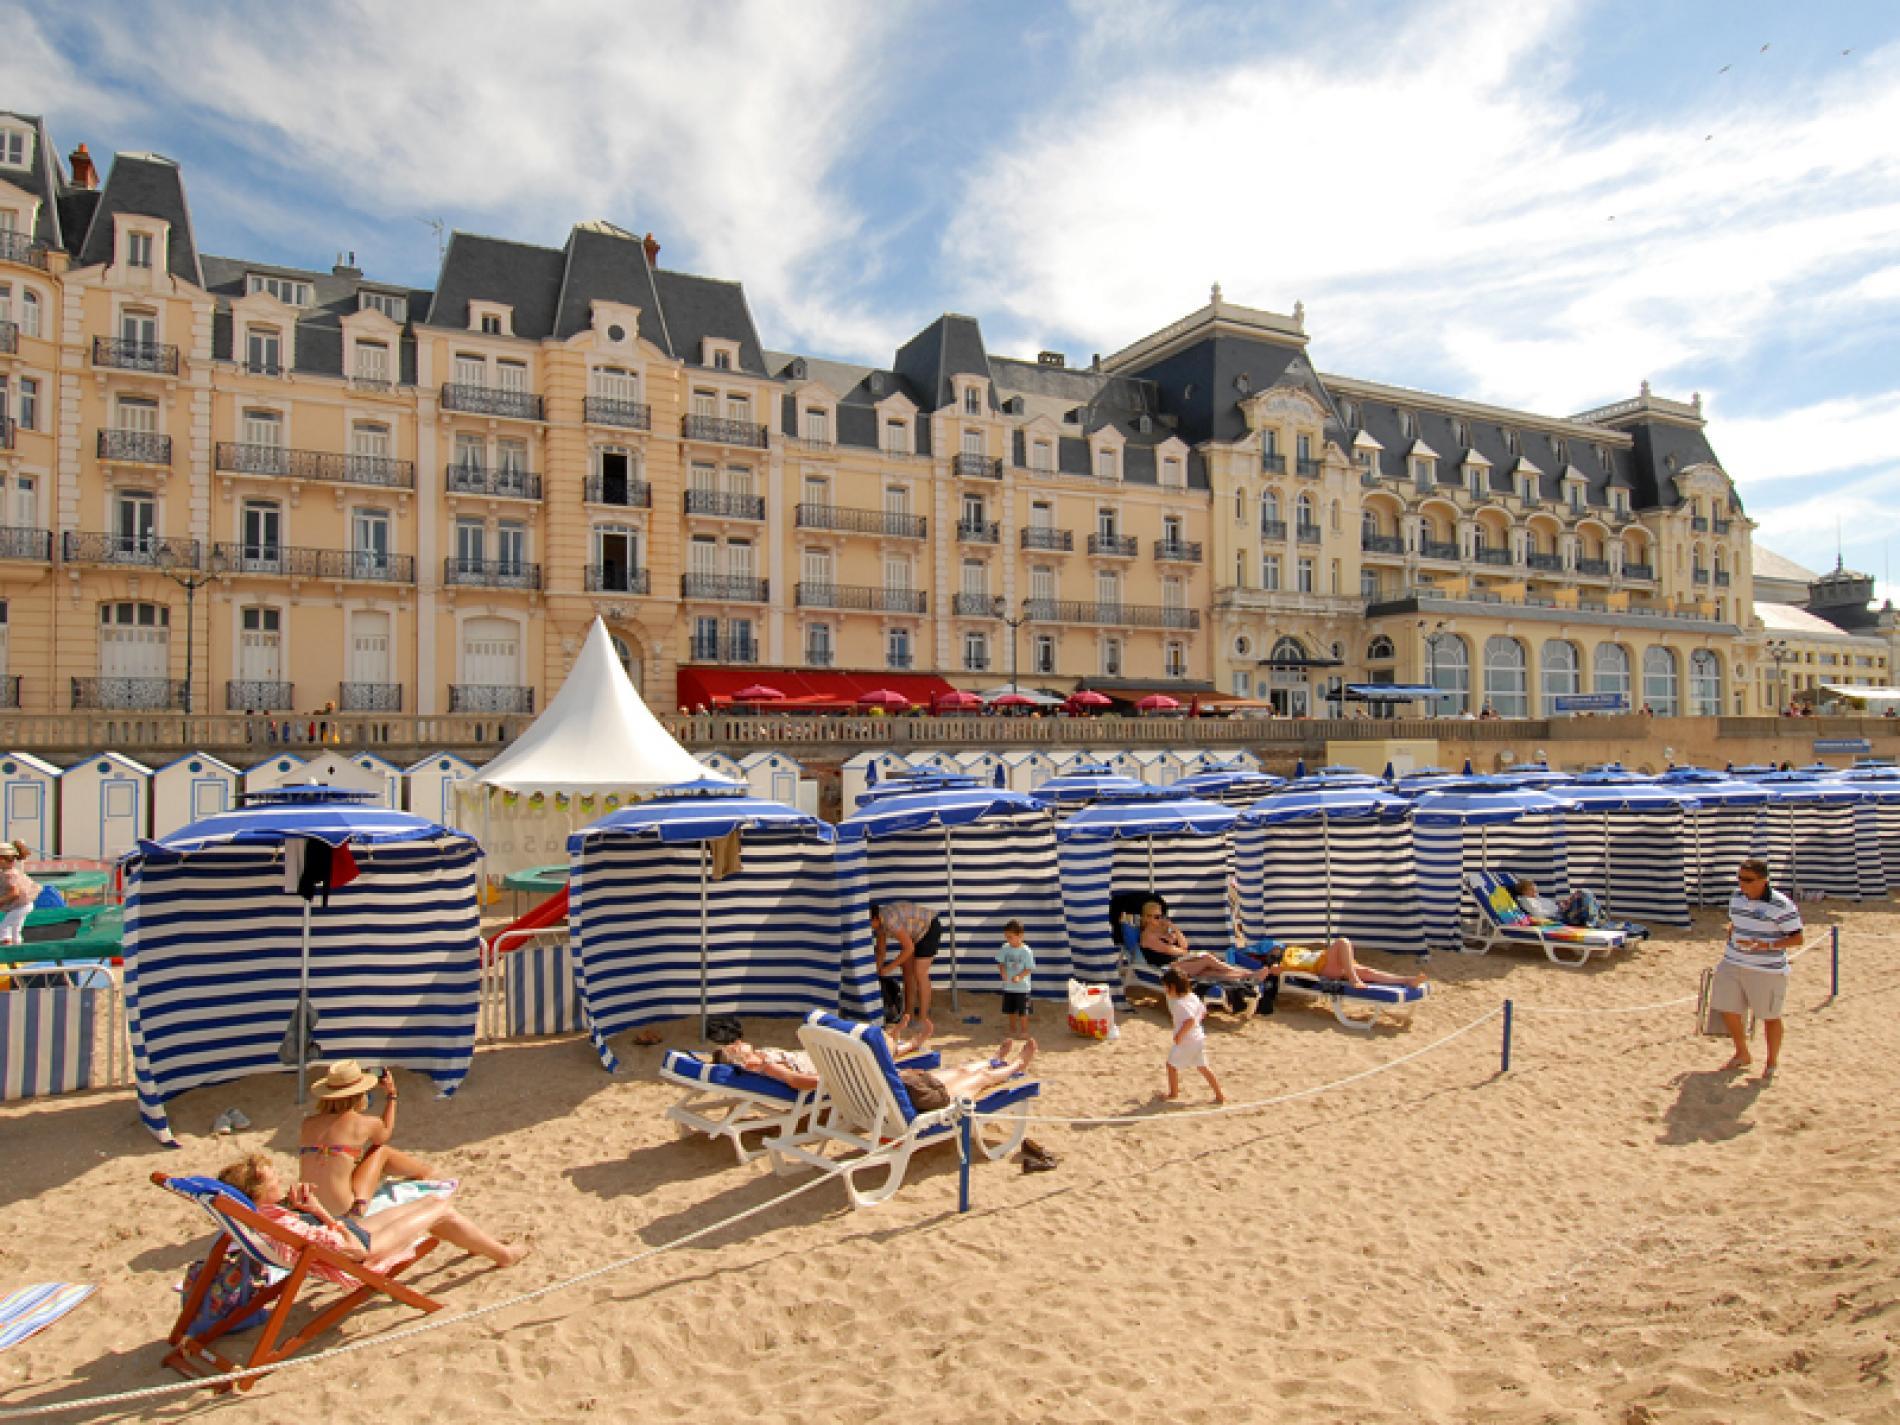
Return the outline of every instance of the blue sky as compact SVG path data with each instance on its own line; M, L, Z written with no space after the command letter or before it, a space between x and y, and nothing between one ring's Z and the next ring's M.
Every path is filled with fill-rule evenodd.
M184 163L201 244L209 251L319 267L347 247L378 278L432 284L436 237L421 219L558 246L571 222L598 217L660 237L665 265L744 280L767 345L877 361L941 309L974 313L999 353L1110 351L1202 304L1214 280L1232 300L1283 311L1303 299L1320 368L1558 414L1632 395L1644 378L1661 394L1703 393L1715 443L1766 543L1814 568L1832 564L1838 528L1848 562L1884 575L1900 540L1900 13L1889 0L1793 6L1748 0L1276 5L1133 0L937 5L874 3L457 3L149 6L0 0L0 106L47 114L61 149L158 150Z

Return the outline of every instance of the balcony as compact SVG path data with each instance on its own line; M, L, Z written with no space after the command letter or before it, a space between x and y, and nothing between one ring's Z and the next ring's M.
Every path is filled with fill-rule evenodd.
M538 590L542 588L542 569L540 564L513 559L494 560L451 556L444 560L444 586L478 587L523 590Z
M0 708L18 710L21 706L21 689L22 681L20 675L7 675L0 678Z
M966 649L963 653L961 668L967 672L988 672L992 665L991 658L987 650Z
M1397 535L1367 534L1363 533L1360 540L1362 551L1376 553L1399 555L1404 554L1404 543L1402 537Z
M1030 525L1020 530L1021 547L1026 550L1041 550L1061 552L1072 552L1074 548L1074 536L1072 531L1042 526Z
M140 535L66 532L63 536L63 560L69 564L127 565L155 568L169 566L197 568L200 544L194 539Z
M400 713L402 709L402 685L394 683L342 682L339 686L338 709L345 712L377 712Z
M1317 478L1320 474L1320 462L1317 458L1301 457L1296 459L1296 474L1301 477L1308 478Z
M50 562L52 555L52 534L48 531L33 528L0 526L0 559L23 560L37 562Z
M1731 575L1729 571L1723 570L1716 570L1714 578L1715 586L1725 588L1731 586Z
M1622 568L1622 575L1625 579L1639 581L1653 581L1655 577L1654 566L1646 563L1633 563L1625 562Z
M651 407L645 403L614 398L591 396L584 398L584 419L586 423L646 431L651 430Z
M1032 599L1025 603L1025 613L1031 621L1045 623L1086 624L1128 628L1196 629L1200 626L1199 610L1184 607L1113 604L1085 601Z
M20 330L18 324L9 320L0 320L0 354L10 355L17 354Z
M1531 570L1542 572L1563 572L1563 558L1560 554L1531 552L1526 555L1526 563Z
M682 418L682 435L687 439L764 449L768 444L768 427L748 421L727 419L706 415L688 415Z
M97 455L100 460L120 463L167 466L172 463L172 440L170 436L145 431L102 429L97 432Z
M1695 568L1692 576L1694 584L1699 585L1707 585L1710 579L1709 570L1702 568Z
M275 444L219 442L215 450L215 466L219 472L273 476L301 481L310 480L394 489L413 489L415 484L414 463L378 455L348 455L293 449Z
M978 520L976 521L960 521L957 527L956 536L959 543L966 543L996 545L1000 543L1000 522Z
M450 685L450 713L482 713L530 715L534 709L534 691L532 687L498 685Z
M808 646L805 651L804 660L805 667L829 668L835 665L835 651L829 646Z
M1494 566L1512 566L1516 562L1513 553L1508 549L1479 547L1474 550L1474 557L1477 563Z
M795 587L795 605L801 607L918 615L926 613L927 597L923 591L886 587L799 582Z
M179 372L179 350L177 346L136 340L95 337L92 344L92 365L97 368L107 368L175 377Z
M893 538L920 539L925 537L927 526L926 517L900 512L840 507L828 504L801 503L795 509L795 521L798 528L829 530Z
M690 658L692 662L712 663L752 664L758 662L758 643L750 637L703 638L695 636L690 643Z
M1358 478L1360 486L1369 488L1377 487L1380 482L1379 472L1373 468L1362 467L1359 472Z
M886 660L886 669L893 671L908 671L914 668L915 662L913 655L907 652L887 651Z
M1724 535L1730 532L1732 525L1732 520L1721 518L1712 520L1712 529L1715 534Z
M585 587L588 592L645 595L650 594L650 571L645 569L632 569L617 565L589 564L585 570Z
M1609 576L1611 572L1609 561L1605 559L1589 559L1579 558L1576 563L1575 569L1579 575L1600 578Z
M990 619L998 617L995 600L988 594L960 592L953 596L953 611L955 616L963 618L981 618Z
M1692 531L1700 533L1709 532L1710 522L1706 516L1692 516L1690 523Z
M1317 544L1321 542L1321 527L1315 524L1301 524L1296 527L1297 542L1305 544Z
M446 383L441 387L440 398L444 410L540 422L545 419L543 397L530 392L466 383Z
M684 509L686 514L761 521L765 519L765 500L763 496L707 490L689 489L684 493Z
M459 462L449 464L445 469L445 489L451 493L530 500L539 500L542 496L542 481L539 475L510 466L495 467Z
M33 241L29 233L10 230L0 230L0 261L7 261L43 269L47 266L46 249Z
M681 577L681 597L686 599L707 600L724 600L763 603L769 600L769 580L743 576L703 573L687 573Z
M164 678L76 678L71 679L72 709L77 710L149 710L182 711L186 708L186 686L183 680Z
M1138 557L1138 537L1098 532L1090 535L1088 541L1088 551L1090 555L1129 558Z
M1286 472L1286 459L1283 454L1276 452L1263 452L1262 459L1262 469L1268 472L1282 474Z
M1153 558L1159 562L1201 563L1203 558L1203 542L1160 539L1153 542Z
M584 499L587 503L619 508L650 508L652 499L651 486L646 482L621 478L609 479L596 475L587 477L584 483Z
M337 550L284 546L275 544L233 542L213 545L209 567L216 573L230 575L259 575L300 579L308 578L385 583L413 584L415 580L414 557L370 550Z
M955 475L962 478L997 480L1002 479L1002 461L982 454L967 452L958 452L954 458L953 467Z
M290 682L250 680L228 680L226 686L226 710L232 712L263 712L292 710L295 706L294 685Z
M1418 547L1418 554L1424 558L1442 560L1455 560L1459 558L1459 547L1456 541L1445 541L1429 539L1420 539Z
M1285 539L1288 528L1287 522L1281 519L1273 518L1263 518L1260 522L1260 534L1262 538L1271 539Z

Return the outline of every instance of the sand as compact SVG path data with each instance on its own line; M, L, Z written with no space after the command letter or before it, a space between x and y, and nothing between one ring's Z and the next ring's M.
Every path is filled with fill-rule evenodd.
M1232 1099L1254 1099L1342 1077L1416 1051L1513 996L1520 1008L1512 1072L1499 1075L1496 1020L1434 1053L1331 1094L1226 1118L1194 1118L1153 1104L1165 1051L1165 1013L1146 1004L1113 1043L1083 1042L1039 1006L1046 1113L1147 1115L1140 1127L1037 1128L1059 1168L1026 1176L1014 1160L977 1166L972 1213L957 1215L955 1150L933 1150L889 1205L853 1213L834 1182L674 1252L487 1318L265 1381L238 1408L247 1420L518 1420L570 1415L691 1421L1096 1419L1463 1422L1900 1420L1900 1193L1892 1087L1900 1036L1900 908L1808 907L1811 928L1842 927L1845 993L1829 1003L1825 950L1798 964L1789 1002L1787 1063L1774 1082L1718 1072L1726 1045L1692 1036L1688 1006L1620 1016L1536 1013L1644 1004L1692 992L1721 932L1713 913L1611 964L1570 972L1517 952L1433 958L1437 990L1410 1026L1356 1035L1294 1004L1243 1026L1212 1021L1211 1054ZM578 1038L483 1051L461 1094L444 1103L405 1078L399 1139L465 1182L462 1207L495 1231L532 1238L533 1257L507 1273L452 1260L418 1275L452 1314L669 1242L797 1186L706 1141L679 1141L660 1113L674 1095L652 1075L659 1052L622 1041L626 1071L612 1079ZM295 1145L289 1082L276 1077L194 1092L172 1107L183 1151L161 1151L137 1123L127 1093L64 1097L0 1110L0 1284L57 1278L100 1283L99 1295L56 1328L0 1357L0 1408L159 1384L176 1279L208 1243L198 1217L148 1183L151 1170L210 1171L245 1149ZM1001 1037L996 999L972 996L939 1018L946 1057ZM418 1318L388 1306L357 1314L333 1340L360 1341ZM197 1391L143 1408L157 1418L228 1408ZM232 1141L203 1136L227 1104L259 1126ZM789 1024L756 1022L757 1039L790 1044Z

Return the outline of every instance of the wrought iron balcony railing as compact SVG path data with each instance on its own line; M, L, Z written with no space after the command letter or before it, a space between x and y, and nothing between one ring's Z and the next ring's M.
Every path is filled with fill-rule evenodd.
M912 539L924 539L927 529L926 517L908 513L840 507L828 504L802 503L795 508L795 520L798 527Z
M1203 562L1203 543L1199 541L1164 540L1155 540L1153 547L1154 558L1158 561L1194 563Z
M1428 539L1422 539L1419 543L1418 551L1421 557L1445 560L1456 560L1459 556L1459 547L1456 541L1444 541Z
M1265 471L1284 474L1286 470L1286 460L1284 455L1278 452L1262 452L1262 466Z
M1263 538L1284 539L1288 530L1287 522L1281 519L1273 518L1263 518L1260 522L1260 533Z
M726 600L763 603L769 600L769 580L742 576L701 573L686 573L681 578L682 598L703 600Z
M1717 518L1712 521L1712 529L1715 534L1721 535L1729 533L1732 526L1732 521L1725 518Z
M835 650L829 645L810 645L805 650L804 662L806 666L825 668L835 666Z
M1703 568L1695 568L1692 573L1693 582L1698 585L1705 585L1709 583L1710 576L1708 570Z
M1543 572L1561 572L1564 566L1562 556L1558 554L1531 552L1526 555L1526 562L1531 569Z
M441 403L446 410L541 422L545 418L543 397L531 392L467 383L446 383L441 388Z
M529 715L534 711L534 691L533 687L497 685L450 685L450 711L454 713L479 713Z
M682 417L682 435L688 439L763 449L768 445L768 427L754 422L691 414Z
M1655 577L1654 566L1646 563L1626 563L1622 567L1622 576L1626 579L1644 581L1653 581Z
M101 429L97 433L97 455L100 460L128 463L170 466L172 459L172 437L158 433L134 430Z
M647 482L622 478L608 479L598 475L587 477L584 486L585 502L623 508L651 508L652 487Z
M995 601L990 595L966 592L960 592L954 595L953 610L956 617L971 618L998 618L998 613Z
M389 488L412 489L415 483L414 462L376 455L317 452L264 443L220 442L215 447L215 464L218 471Z
M651 406L645 403L615 398L589 396L584 399L584 418L587 423L647 431L651 429Z
M398 683L342 682L339 686L338 707L340 711L355 712L398 712L402 711L403 695L402 685Z
M762 495L740 494L719 491L688 489L684 495L684 509L687 514L693 514L761 521L765 519L765 499Z
M1361 551L1390 554L1404 554L1404 542L1402 537L1397 535L1369 534L1361 533Z
M1516 562L1515 556L1510 549L1484 547L1476 547L1474 551L1474 557L1477 563L1495 566L1513 566Z
M1090 535L1088 541L1088 554L1095 555L1132 558L1138 556L1138 537L1096 532Z
M646 596L650 591L650 571L645 569L632 569L617 565L589 564L585 570L585 587L588 592L616 593Z
M21 675L7 675L0 678L0 708L15 710L21 708L21 692L22 682Z
M909 653L903 653L887 650L886 657L886 669L896 671L906 671L912 669L915 665L915 660L913 655Z
M1731 575L1729 571L1723 570L1719 570L1715 572L1714 580L1716 587L1729 587L1731 583Z
M0 559L12 559L43 562L50 562L52 555L52 536L49 531L31 528L0 526Z
M0 320L0 354L17 354L20 331L18 324L10 320Z
M186 685L182 679L129 677L76 677L71 680L72 707L76 710L184 710L186 702Z
M1708 532L1710 523L1707 517L1698 515L1691 518L1691 527L1694 532Z
M179 348L175 345L120 338L94 337L92 345L92 362L94 366L176 377L179 371Z
M996 480L1002 479L1002 460L971 452L958 452L954 458L954 472L958 477Z
M1320 461L1316 458L1301 457L1296 459L1296 472L1300 477L1315 478L1320 475Z
M234 680L226 681L226 709L231 712L264 712L288 710L295 708L294 686L291 682L260 680Z
M1025 603L1025 612L1032 622L1100 625L1132 628L1197 629L1201 624L1199 610L1184 607L1136 605L1085 601L1031 599Z
M0 230L0 261L9 261L43 269L47 266L46 248L32 240L31 234L10 230Z
M295 547L268 543L222 542L212 547L210 567L215 573L411 584L415 582L414 556L362 550L341 550Z
M1072 552L1074 548L1074 534L1070 530L1031 525L1021 529L1021 547L1026 550L1045 550L1063 552Z
M1298 524L1296 528L1296 538L1299 543L1305 543L1316 544L1321 542L1321 527L1315 524Z
M542 495L542 480L538 474L510 466L494 467L456 462L449 464L445 471L445 488L453 493L531 500L539 500Z
M1600 558L1594 559L1580 558L1576 561L1575 570L1580 575L1591 577L1608 577L1611 571L1609 560Z
M1370 488L1378 486L1380 482L1379 472L1374 468L1361 467L1358 477L1361 486Z
M800 582L795 587L795 604L804 607L921 615L927 611L927 595L921 591L874 586Z
M690 644L690 656L693 661L704 662L750 664L758 662L759 650L757 640L733 637L707 639L695 637Z
M148 535L66 532L63 536L63 560L70 564L134 565L148 567L173 566L196 568L199 560L199 543L194 539Z
M541 564L508 559L496 560L465 558L450 556L444 560L444 585L540 590L542 586Z
M978 520L976 521L960 521L957 526L957 542L995 545L1000 543L1000 522Z

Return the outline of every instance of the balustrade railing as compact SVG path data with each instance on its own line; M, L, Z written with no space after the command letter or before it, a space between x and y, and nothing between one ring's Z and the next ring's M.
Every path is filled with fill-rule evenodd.
M0 230L0 261L10 261L42 269L47 267L46 248L34 241L29 233L10 229Z
M1171 562L1200 563L1203 558L1203 543L1199 541L1171 540L1162 539L1154 541L1153 554L1156 561Z
M479 559L450 556L444 560L444 584L452 586L468 586L534 590L542 588L541 564L509 559Z
M765 500L763 496L710 490L688 489L684 494L684 511L691 514L762 521L765 517Z
M0 559L12 559L45 562L50 562L52 555L52 535L49 531L31 528L0 526Z
M875 586L801 582L795 586L795 605L807 607L920 615L926 612L927 596L923 591Z
M543 488L541 475L511 466L494 467L458 462L447 465L445 472L445 488L452 493L531 500L540 500Z
M100 429L97 433L97 457L103 461L169 466L172 461L172 438L168 435L138 430Z
M544 420L544 402L542 397L531 392L469 383L446 383L441 388L441 403L446 410L524 420L539 421Z
M971 452L960 452L955 455L953 463L954 472L958 477L997 480L1002 478L1002 460Z
M703 573L686 573L681 578L682 597L687 599L708 600L732 600L746 602L767 602L769 597L769 580L750 577Z
M1074 548L1074 534L1070 530L1031 525L1021 529L1021 547L1026 550L1042 550L1062 552L1072 552Z
M1459 556L1459 545L1454 541L1444 541L1428 539L1421 539L1419 543L1418 551L1421 557L1445 560L1456 560Z
M1137 537L1096 532L1090 535L1088 541L1088 552L1092 555L1133 558L1137 557L1139 545Z
M221 542L211 548L210 568L215 573L413 584L415 579L414 557L371 550L342 550L295 547L269 543Z
M218 442L215 448L215 464L218 471L411 490L415 485L414 462L379 455L320 452L262 443Z
M817 503L801 503L796 507L795 522L798 527L899 538L920 539L926 537L927 517L903 512L853 508Z
M646 569L635 569L614 565L589 564L585 568L586 590L592 592L646 595L650 593L650 571Z
M960 521L957 527L957 540L962 543L970 543L996 545L1000 542L1000 523L996 521L967 521Z
M175 376L179 373L179 348L175 345L120 338L94 337L92 344L92 362L94 366L151 374Z
M197 567L200 547L197 540L148 534L134 534L65 532L62 541L62 558L68 564L103 564L116 565Z
M1100 625L1132 628L1195 629L1200 627L1199 610L1183 607L1138 605L1069 600L1030 600L1024 602L1025 615L1033 622Z
M651 429L651 407L645 403L614 398L591 396L584 398L584 419L588 423L645 431Z
M764 425L751 422L710 416L689 414L682 418L682 435L689 439L763 449L768 445L768 428Z

